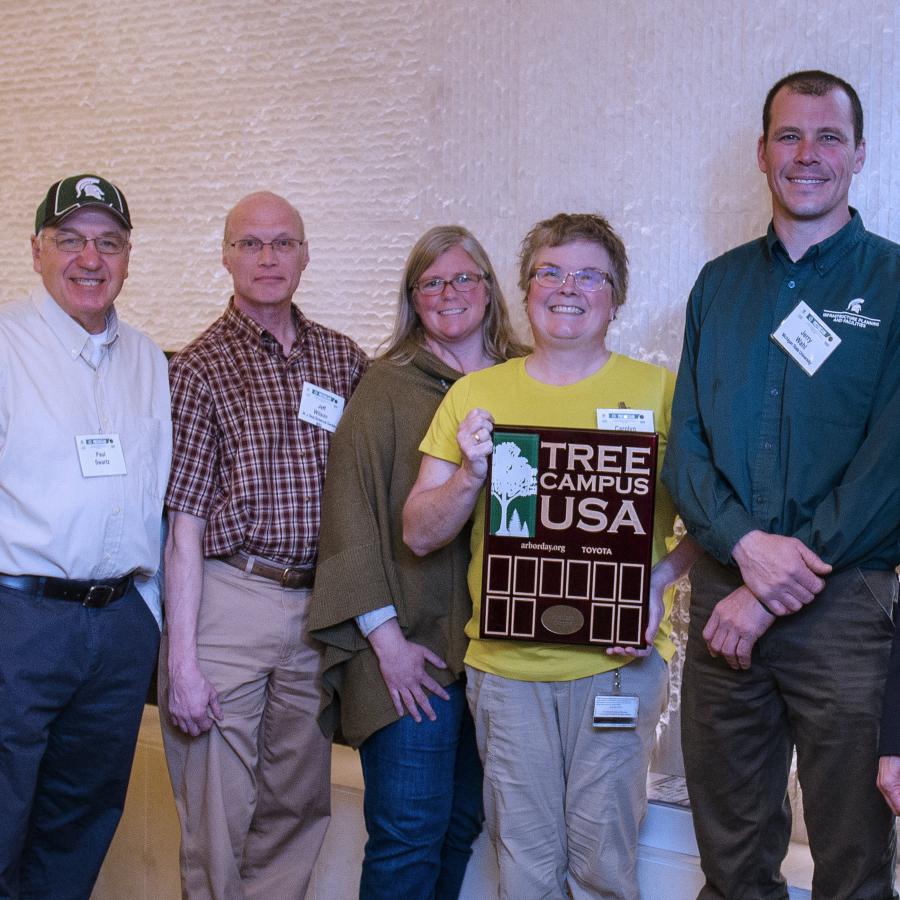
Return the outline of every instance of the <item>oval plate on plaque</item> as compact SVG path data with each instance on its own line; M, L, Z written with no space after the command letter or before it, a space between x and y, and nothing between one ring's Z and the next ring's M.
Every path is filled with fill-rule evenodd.
M546 609L541 615L541 624L550 632L561 635L570 635L576 633L583 627L585 620L584 615L575 607L563 605L556 605Z

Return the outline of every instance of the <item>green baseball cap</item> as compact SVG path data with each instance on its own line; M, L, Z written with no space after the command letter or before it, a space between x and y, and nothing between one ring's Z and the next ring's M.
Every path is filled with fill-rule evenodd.
M106 208L130 231L132 227L128 206L123 193L116 186L102 178L91 174L83 174L68 177L54 183L37 209L35 224L35 234L39 233L43 227L57 223L76 210L89 206L100 206Z

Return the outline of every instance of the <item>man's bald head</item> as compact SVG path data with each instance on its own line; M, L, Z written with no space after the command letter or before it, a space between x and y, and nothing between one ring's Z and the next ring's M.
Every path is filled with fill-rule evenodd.
M268 314L274 309L288 310L302 273L310 260L302 219L299 213L287 200L273 193L264 191L251 194L240 200L227 215L225 224L222 257L223 264L233 278L235 304L242 311L254 318Z
M248 212L254 219L258 213L271 210L274 215L282 215L286 212L294 217L298 230L298 235L305 236L304 224L299 212L291 203L281 196L269 191L259 191L247 195L237 202L228 213L225 220L223 241L227 244L232 240L231 233L231 227L236 217Z

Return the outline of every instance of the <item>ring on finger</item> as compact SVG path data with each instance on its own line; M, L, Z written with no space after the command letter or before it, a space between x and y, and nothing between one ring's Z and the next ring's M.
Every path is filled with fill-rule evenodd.
M481 443L482 439L480 430L479 430L475 432L474 436L477 443Z

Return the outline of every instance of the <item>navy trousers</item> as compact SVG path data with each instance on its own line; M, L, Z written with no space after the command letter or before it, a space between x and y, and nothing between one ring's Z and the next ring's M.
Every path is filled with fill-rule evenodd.
M0 898L55 900L87 900L119 820L124 803L143 706L158 651L160 629L136 588L102 610L0 587Z

